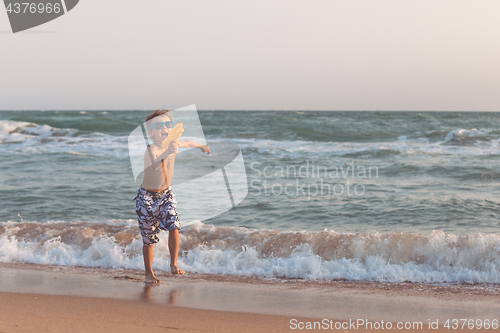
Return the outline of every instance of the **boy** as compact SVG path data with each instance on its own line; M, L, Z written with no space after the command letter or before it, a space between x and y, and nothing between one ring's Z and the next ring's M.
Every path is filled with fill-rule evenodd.
M186 148L195 147L200 148L202 152L210 153L209 147L192 141L172 141L166 150L161 145L174 125L172 115L166 110L156 110L146 118L146 125L153 144L147 146L144 157L144 179L135 199L139 226L143 242L143 252L145 271L145 283L160 283L152 271L153 253L153 245L159 241L158 234L160 229L169 231L169 238L168 245L171 259L170 264L172 274L185 274L177 265L177 261L179 242L179 229L181 228L176 209L177 201L170 185L174 170L175 154L179 148Z

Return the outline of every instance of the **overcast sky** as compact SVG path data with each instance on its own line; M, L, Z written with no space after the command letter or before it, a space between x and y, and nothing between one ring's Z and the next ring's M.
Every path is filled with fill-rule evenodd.
M0 8L0 109L171 109L193 104L199 109L250 110L457 110L500 111L500 1L496 0L340 0L265 0L191 1L82 0L74 9L58 19L22 33L12 34L5 9Z

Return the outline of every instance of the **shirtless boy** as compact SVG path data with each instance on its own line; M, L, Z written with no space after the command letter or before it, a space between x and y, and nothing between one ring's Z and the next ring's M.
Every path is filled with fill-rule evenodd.
M144 160L144 180L135 197L136 203L136 210L140 230L143 242L143 252L145 271L145 283L160 283L159 279L155 276L152 268L153 256L153 245L159 241L158 234L160 230L169 230L169 238L168 245L171 259L170 264L172 274L185 274L177 265L180 223L176 209L177 201L170 185L174 170L175 154L179 148L189 148L193 147L200 148L202 152L211 153L208 146L191 141L172 141L166 150L161 145L174 125L172 115L166 110L156 110L145 119L148 133L153 142L145 151Z

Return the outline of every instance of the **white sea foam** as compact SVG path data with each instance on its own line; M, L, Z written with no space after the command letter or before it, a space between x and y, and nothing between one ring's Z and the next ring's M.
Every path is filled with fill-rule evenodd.
M120 158L128 158L127 141L127 137L123 136L113 136L97 132L78 135L78 130L69 128L56 128L46 125L41 125L33 123L3 120L0 120L0 149L2 153L27 153L31 154L44 153L66 153L80 155L109 156Z
M464 146L446 145L446 141L438 142L431 142L425 137L403 139L401 136L398 141L386 142L328 142L306 141L281 141L257 139L228 139L218 138L217 141L228 141L236 143L242 148L243 152L249 156L268 156L272 155L275 158L295 158L331 156L350 156L362 158L367 157L390 155L410 155L423 154L435 156L437 155L460 156L498 155L499 140L492 139L482 145Z
M325 142L297 140L284 140L248 139L240 138L236 139L217 137L213 137L212 140L219 141L229 141L234 142L241 146L244 152L261 156L266 155L272 155L278 157L284 157L297 158L305 155L312 156L316 155L321 156L327 155L332 156L356 155L360 157L365 157L382 154L412 155L417 154L461 156L497 155L500 144L500 136L498 130L486 129L456 129L447 133L433 131L423 134L418 132L408 135L398 136L395 141L379 142ZM435 140L446 136L439 141Z
M129 154L128 136L114 136L96 132L84 134L79 134L77 129L66 128L64 129L56 128L46 125L39 125L34 123L4 120L0 120L0 152L5 153L27 153L31 154L44 153L65 153L75 155L109 156L119 158L128 158ZM190 140L198 142L203 142L204 138L190 137L183 137L183 140ZM142 156L144 141L140 141L135 143L137 144Z
M482 139L489 141L492 139L491 135L494 131L490 129L474 129L469 130L463 129L456 129L450 132L446 135L445 142L458 141L467 141L465 140L476 141ZM494 136L497 137L499 136Z
M315 232L299 232L229 227L218 227L197 222L193 222L183 226L180 236L180 253L179 264L188 272L212 273L267 277L277 277L332 280L339 279L373 281L432 283L436 282L489 283L500 283L500 234L476 234L460 237L437 230L427 235L407 233L376 234L350 234L331 231ZM142 241L139 236L139 229L128 221L109 221L91 224L82 222L34 223L0 223L0 261L96 267L142 269ZM155 245L154 269L169 270L168 234L161 231L159 243Z
M435 136L435 132L423 134L418 132L411 135L398 136L394 141L382 142L326 142L295 140L282 140L250 139L213 137L208 139L212 142L233 142L238 144L246 155L266 156L271 155L275 158L298 158L319 156L345 156L362 157L393 155L413 155L417 154L462 156L497 155L500 144L500 138L497 132L489 129L458 129L448 132L443 141L430 142L429 137ZM128 158L128 136L114 136L96 132L78 135L78 130L69 128L62 129L49 126L26 122L0 120L0 148L2 152L53 153L64 153L85 155L106 156L121 158ZM184 139L197 141L201 139L184 137ZM445 133L436 133L441 136Z

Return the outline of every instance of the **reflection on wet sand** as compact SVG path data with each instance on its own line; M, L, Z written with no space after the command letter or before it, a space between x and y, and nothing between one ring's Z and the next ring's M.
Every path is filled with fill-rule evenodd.
M170 305L174 305L181 299L183 294L183 290L172 290L169 292L168 299L168 304Z
M167 298L167 302L166 303L170 305L176 305L176 304L181 298L183 294L183 290L174 289L169 291ZM141 293L139 298L144 301L150 301L152 297L152 288L153 288L159 285L157 284L145 284L142 293ZM159 297L155 297L156 300ZM160 290L162 289L157 289Z
M139 298L144 301L150 301L151 299L151 289L153 286L157 286L158 285L148 284L144 284L144 288L142 293L141 293Z
M499 292L498 286L466 286L462 285L450 286L355 282L351 281L326 283L310 281L278 280L263 280L259 279L223 276L190 274L186 276L167 279L168 274L163 275L165 283L153 285L143 283L142 271L120 271L119 277L114 270L4 263L0 263L0 293L25 293L105 298L138 301L151 304L224 311L245 312L316 318L328 318L333 315L337 318L354 318L362 315L374 320L395 321L427 321L432 317L444 322L448 318L457 317L461 318L490 319L500 313ZM0 301L0 309L4 302Z

